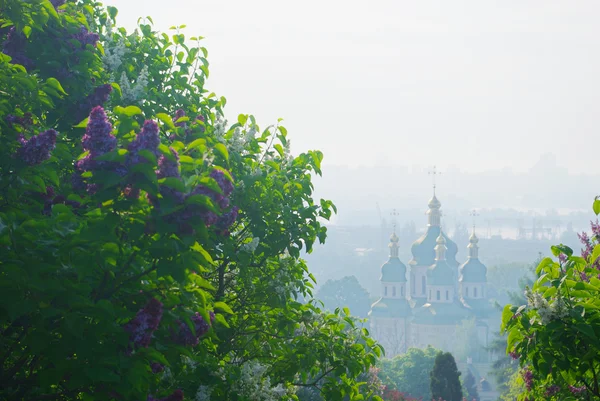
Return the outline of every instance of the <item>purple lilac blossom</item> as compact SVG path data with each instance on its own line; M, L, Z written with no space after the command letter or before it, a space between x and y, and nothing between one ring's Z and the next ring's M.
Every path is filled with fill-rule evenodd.
M569 387L569 391L573 394L577 395L586 392L586 388L585 386L575 387L577 386L570 385Z
M142 150L150 150L157 158L159 154L158 148L160 144L159 129L157 123L151 120L146 120L141 130L133 141L128 146L129 153L128 158L128 165L131 165L148 161L143 157L138 155L138 152Z
M5 117L5 119L11 128L15 125L20 125L24 128L28 128L32 126L33 125L33 121L32 114L29 112L25 112L27 113L24 113L23 117L18 117L14 115L10 114Z
M113 171L121 176L125 176L127 172L126 168L118 163L107 161L101 161L95 160L95 158L115 149L117 145L117 141L115 136L111 134L112 126L108 120L106 114L101 106L94 107L90 114L85 134L82 139L82 147L90 153L83 158L75 162L76 173L72 178L72 182L74 189L81 189L84 184L83 180L80 176L82 172L87 171L109 170ZM98 187L95 183L86 186L89 193L93 193L97 191Z
M158 164L157 177L160 178L174 177L178 178L180 177L179 168L179 156L177 151L171 147L169 148L172 155L175 159L173 162L170 158L161 155L158 160Z
M215 179L219 186L223 192L224 196L229 196L233 192L234 186L232 182L228 179L223 171L219 170L213 170L210 175L211 178Z
M154 298L152 298L144 307L138 311L135 317L124 326L125 331L129 333L131 343L136 347L146 347L150 344L153 333L158 327L162 317L163 311L163 304Z
M174 125L178 127L186 127L186 125L185 121L179 122L177 122L180 118L185 117L186 114L184 110L180 109L179 109L175 112L175 116L173 118Z
M79 208L82 205L78 202L66 199L64 195L58 195L51 199L45 200L43 212L44 215L51 215L52 206L57 204L61 204L65 205L70 206L75 209Z
M155 374L159 373L164 371L164 366L161 364L156 362L152 362L150 366L151 367L151 371Z
M522 372L522 376L526 386L527 390L530 391L533 387L533 374L531 370L527 369Z
M29 140L25 140L22 136L18 139L22 146L18 149L17 154L23 161L29 165L37 165L50 158L51 152L55 147L56 143L57 133L54 129L50 129L30 138Z
M210 323L207 323L201 315L196 312L191 318L192 322L194 325L195 335L190 329L186 322L180 321L177 322L178 327L178 331L173 334L173 339L179 344L186 346L197 346L200 338L208 332L215 318L214 312L209 312L210 318Z
M156 172L158 178L180 178L179 165L179 157L178 153L174 148L170 148L171 153L175 160L173 161L164 155L161 155L158 160L158 168ZM177 203L183 203L185 195L181 192L173 188L161 184L159 190L163 197L170 197L175 199ZM151 203L158 205L158 199L150 199Z
M84 49L89 44L95 47L99 39L99 35L96 33L89 32L87 28L83 24L80 28L79 32L73 35L73 38L77 40L81 43L81 48Z
M50 1L56 10L57 9L61 6L66 3L66 0L50 0Z
M547 397L550 397L556 394L560 391L560 387L558 385L554 384L548 387L547 387L544 395Z
M111 134L112 126L109 121L104 110L101 106L96 106L91 110L85 134L82 139L82 145L85 150L89 151L91 155L96 156L101 155L114 150L117 144L117 140L115 136Z
M75 108L75 115L74 120L79 121L83 119L87 115L95 108L102 105L107 102L113 89L110 84L105 84L94 88L94 91L81 101Z
M3 53L10 56L12 60L11 61L12 64L17 64L21 65L28 71L34 68L34 64L32 60L25 56L25 51L24 51L27 40L24 34L18 32L14 26L10 28L8 33L2 49Z
M141 131L137 134L135 139L128 146L129 153L127 156L126 165L130 167L139 163L146 163L149 161L143 156L139 155L139 152L143 150L147 150L153 153L157 158L159 155L158 146L160 145L159 130L158 125L153 120L146 120ZM128 198L135 199L139 198L140 190L131 183L125 188L124 193Z
M584 247L581 251L581 256L587 260L592 254L595 246L599 241L600 237L600 226L596 220L597 223L591 222L592 232L592 239L585 231L577 235ZM600 259L591 262L591 267L600 270Z
M227 235L229 234L228 229L236 220L238 215L239 209L236 205L229 212L222 214L219 218L218 225L222 230L223 235Z
M166 397L162 398L156 398L150 395L148 395L147 401L183 401L184 397L184 395L183 391L178 389L179 390L176 390L170 395Z
M515 360L519 359L519 356L517 352L515 351L511 351L509 354L511 358Z

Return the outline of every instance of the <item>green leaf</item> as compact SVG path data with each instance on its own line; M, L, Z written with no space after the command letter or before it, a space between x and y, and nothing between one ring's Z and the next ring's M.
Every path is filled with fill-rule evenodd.
M241 114L239 115L238 116L238 123L243 127L246 123L248 119L248 115Z
M124 108L119 106L116 106L114 110L115 114L119 115L123 115L129 117L134 117L132 116L143 114L142 110L139 107L135 106L128 106Z
M190 143L187 147L188 150L192 150L198 148L202 153L206 151L206 140L203 138L198 138Z
M48 78L46 81L46 85L54 89L60 93L64 95L68 95L67 94L62 87L60 83L57 79L53 78Z
M113 82L112 81L111 86L119 95L119 97L122 97L122 92L121 88L119 84L115 82Z
M600 198L598 197L595 198L593 205L593 210L596 215L599 215L600 213Z
M56 10L52 4L49 0L43 0L43 2L41 4L44 8L49 14L49 15L53 17L55 21L58 21L59 20L59 16Z
M168 178L163 178L158 180L158 183L165 186L176 190L180 192L185 192L185 186L181 179L176 177L166 177Z
M88 123L89 118L90 117L86 118L76 125L75 124L74 128L86 128Z
M111 6L107 6L107 10L111 19L114 21L116 18L118 14L118 9L115 7Z
M205 207L205 208L215 212L217 212L217 211L212 201L208 196L198 194L196 195L192 195L188 197L187 198L185 202L187 204L193 204Z
M159 120L169 127L169 129L174 130L176 129L176 127L173 122L171 117L168 114L164 113L159 113L155 115Z
M215 317L215 321L219 323L225 327L228 328L230 328L230 326L227 322L222 314L216 314Z
M502 331L503 333L505 329L506 330L508 322L510 321L513 315L513 311L511 310L512 306L513 305L507 304L504 308L502 314L501 320L502 326Z
M550 271L546 269L549 266L554 264L555 263L551 258L547 257L540 262L536 269L536 275L539 275L543 270L546 271Z
M125 149L116 149L112 151L104 154L100 156L94 157L94 160L101 161L108 161L117 162L121 163L124 162L128 153L129 152Z
M229 160L229 155L227 149L224 144L220 143L217 143L215 146L215 151L220 155L227 161Z
M229 314L233 314L234 313L233 311L226 303L222 302L215 302L214 307L215 310L219 310Z
M157 163L157 159L153 152L147 149L142 149L137 152L139 155L143 157L149 162L153 165L156 165Z
M600 257L600 244L595 245L595 246L591 256L590 262L593 263Z
M201 255L206 262L210 264L214 263L212 258L210 254L197 242L190 248Z
M569 247L565 245L561 244L556 246L551 246L551 249L554 256L558 256L561 254L565 254L566 256L570 256L573 254L573 250Z
M575 328L579 331L595 341L599 341L593 329L590 325L583 323L579 323L575 325Z
M276 150L281 158L282 157L284 156L284 151L283 147L279 144L272 145Z

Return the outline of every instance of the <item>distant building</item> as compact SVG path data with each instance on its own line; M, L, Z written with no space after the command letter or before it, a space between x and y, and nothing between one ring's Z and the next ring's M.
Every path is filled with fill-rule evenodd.
M399 239L395 232L390 236L390 259L381 267L381 298L374 303L369 314L372 335L384 347L389 358L404 352L411 347L421 348L431 345L442 350L454 353L458 346L466 346L456 342L457 331L463 322L474 319L476 338L471 342L479 347L470 358L482 372L487 372L491 366L491 357L487 349L490 339L490 320L496 313L490 304L487 288L486 267L478 258L478 240L474 229L468 241L469 258L461 265L456 260L458 247L441 228L441 203L434 194L428 205L428 224L426 232L411 245L412 258L407 266L398 259ZM478 379L485 379L478 372Z

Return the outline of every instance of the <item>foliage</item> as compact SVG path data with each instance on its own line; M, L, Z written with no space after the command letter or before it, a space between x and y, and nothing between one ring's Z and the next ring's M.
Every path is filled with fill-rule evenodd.
M475 401L479 401L480 399L477 388L477 384L475 378L472 373L469 370L464 380L464 385L466 389L467 397L466 396L467 399Z
M408 396L420 399L427 400L431 399L430 378L430 373L433 368L436 355L441 351L429 346L423 349L415 348L409 348L406 353L398 355L392 359L383 359L378 363L381 370L379 375L383 383L389 391L396 390Z
M532 288L526 291L527 304L519 306L507 305L504 309L502 319L502 329L508 333L506 352L520 358L521 371L520 375L527 391L520 395L520 399L537 399L574 400L600 397L598 377L600 346L598 340L600 332L600 280L598 274L600 267L600 224L592 222L592 234L583 233L579 236L583 245L582 256L575 256L570 248L563 245L553 246L552 251L558 260L546 258L541 261L536 271L539 276Z
M382 397L384 401L417 401L422 400L412 397L411 397L395 389L392 389L386 388L383 393Z
M348 307L352 315L362 318L366 318L370 309L370 301L369 294L359 283L355 276L347 276L338 280L329 280L318 289L315 298L323 302L325 309L333 311L337 308Z
M328 219L336 209L329 200L313 201L312 174L320 174L321 152L312 151L291 157L286 129L278 123L261 131L253 116L240 115L230 127L222 116L226 100L203 89L208 73L207 52L198 37L186 39L181 27L174 27L172 35L155 32L148 16L130 33L116 25L117 10L92 1L0 0L0 42L0 128L4 146L0 150L0 299L1 399L120 400L182 400L184 396L216 400L254 400L293 399L296 388L316 388L326 399L356 399L373 394L358 381L375 363L381 348L344 312L323 313L312 300L301 304L296 297L310 298L313 279L299 253L326 239L326 230L319 219Z
M473 318L463 320L456 326L455 341L456 346L454 352L454 354L458 360L466 361L468 357L477 362L487 360L487 352L482 345L477 332L476 320L473 316Z
M461 374L458 370L455 360L451 353L447 352L446 353L440 352L436 355L433 368L430 374L431 380L431 394L433 399L441 398L450 401L462 401L462 390L459 377Z

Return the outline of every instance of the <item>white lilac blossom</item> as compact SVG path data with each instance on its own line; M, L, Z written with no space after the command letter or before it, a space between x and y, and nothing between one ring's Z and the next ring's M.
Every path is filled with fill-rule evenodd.
M226 143L224 138L225 134L227 131L226 126L227 128L227 120L223 119L220 115L217 115L217 117L213 127L214 127L214 134L217 140L222 143Z
M250 242L242 244L241 249L242 250L249 253L253 253L256 249L260 241L261 240L257 237L254 237Z
M195 401L210 401L210 397L212 393L212 388L209 386L204 385L200 385L196 393L195 397Z
M266 376L267 366L263 365L256 361L248 361L242 365L240 378L232 383L232 389L237 395L251 400L260 401L275 401L279 400L287 393L287 389L281 384L274 386L271 385L270 377Z
M284 154L282 158L282 164L285 166L290 166L294 159L291 155L290 148L291 145L289 140L283 145Z
M242 153L244 149L245 143L242 133L242 129L238 126L234 131L232 137L228 140L227 145L228 151L231 153Z
M184 366L192 371L193 371L197 368L198 362L195 361L191 358L187 356L182 356L181 359Z
M117 71L120 66L125 55L129 50L126 46L123 38L121 36L115 44L107 39L104 45L104 54L102 60L107 70L112 74Z
M232 137L227 141L227 148L230 153L242 153L250 141L254 140L257 132L254 126L246 131L239 127L234 130Z
M537 311L540 317L542 324L546 324L553 320L565 318L568 314L568 310L562 297L555 298L551 304L538 292L533 292L528 287L525 291L525 295L528 301L528 305Z
M123 101L128 102L138 102L142 99L148 84L148 69L145 65L140 72L135 83L132 85L129 81L124 71L122 74L119 83L121 89Z

